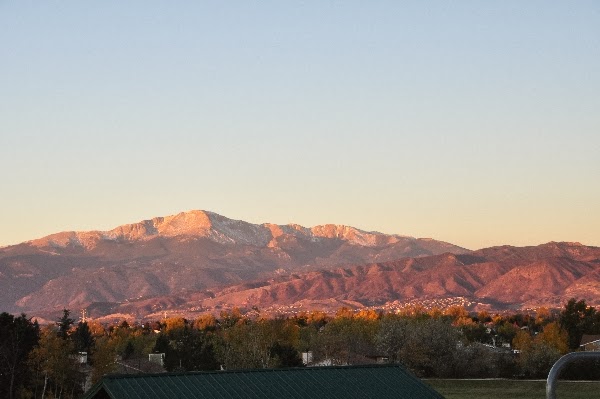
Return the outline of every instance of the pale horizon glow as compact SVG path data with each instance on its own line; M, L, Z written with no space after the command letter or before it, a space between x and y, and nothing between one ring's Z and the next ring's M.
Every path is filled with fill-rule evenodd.
M0 224L0 248L63 231L107 230L125 224L199 208L254 223L343 224L369 231L432 238L473 249L499 245L536 245L551 241L571 241L600 247L600 3L595 1L565 2L395 2L382 0L373 2L183 2L175 4L157 1L107 2L0 2Z

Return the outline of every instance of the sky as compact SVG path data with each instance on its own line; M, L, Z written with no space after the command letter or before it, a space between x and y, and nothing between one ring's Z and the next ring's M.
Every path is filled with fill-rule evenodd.
M123 224L199 208L254 223L345 224L366 230L438 239L473 249L496 245L535 245L551 241L575 241L600 247L600 1L499 1L208 1L0 1L0 247L62 231L107 230Z

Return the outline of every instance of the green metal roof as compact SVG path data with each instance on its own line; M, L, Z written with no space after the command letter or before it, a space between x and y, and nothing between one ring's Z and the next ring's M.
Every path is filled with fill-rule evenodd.
M318 367L228 371L126 375L107 375L87 392L84 399L131 399L162 398L184 399L191 398L228 399L241 398L308 398L312 399L327 398L341 398L345 399L360 398L419 398L444 399L441 395L407 371L400 365L370 365L362 366Z

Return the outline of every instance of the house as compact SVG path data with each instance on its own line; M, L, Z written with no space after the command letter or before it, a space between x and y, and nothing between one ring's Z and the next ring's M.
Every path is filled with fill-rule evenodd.
M88 360L88 353L86 352L80 352L82 351L78 352L77 360L79 364L87 364Z
M84 399L113 399L170 398L176 399L201 398L219 399L224 398L291 398L332 399L377 398L381 399L402 398L443 399L443 396L399 365L365 365L361 366L315 367L298 368L175 373L124 375L107 375L86 393Z
M580 344L580 348L585 351L600 351L600 335L583 335Z
M165 353L152 353L154 354L149 354L149 361L164 367L164 363Z

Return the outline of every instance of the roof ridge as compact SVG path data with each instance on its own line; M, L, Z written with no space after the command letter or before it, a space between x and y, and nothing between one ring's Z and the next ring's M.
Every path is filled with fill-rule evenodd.
M389 363L387 364L373 364L351 365L316 366L296 367L270 368L241 369L225 370L213 370L191 371L174 372L144 373L137 374L119 373L105 375L103 378L107 379L130 378L138 378L157 377L191 375L205 374L242 373L269 372L296 371L313 371L337 369L349 369L372 368L400 368L405 370L403 366L397 363Z

